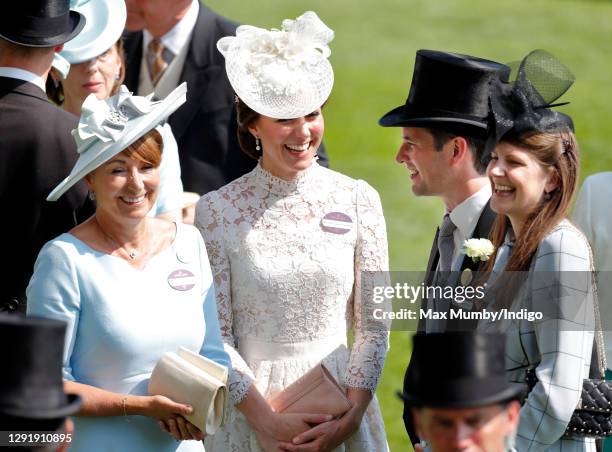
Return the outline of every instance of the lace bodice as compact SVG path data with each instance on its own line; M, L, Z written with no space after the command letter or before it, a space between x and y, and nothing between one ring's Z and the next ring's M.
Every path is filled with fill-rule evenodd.
M375 190L363 181L353 179L314 164L293 181L285 181L273 176L258 165L253 171L216 191L203 196L196 207L196 225L203 235L208 250L214 277L221 330L230 354L233 368L229 388L233 403L241 402L255 377L240 352L240 344L251 340L282 344L313 341L347 333L347 329L353 328L354 340L343 381L346 386L374 391L382 370L388 342L388 326L385 322L375 323L368 319L367 329L361 326L361 300L372 300L370 296L361 296L360 272L388 270L388 262L386 230L379 197Z

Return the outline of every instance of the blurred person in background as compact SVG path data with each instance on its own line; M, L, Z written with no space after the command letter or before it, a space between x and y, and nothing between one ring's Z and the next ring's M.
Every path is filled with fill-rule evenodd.
M612 250L612 194L612 172L602 172L590 176L585 179L577 198L573 213L573 219L585 234L593 250L594 266L597 277L597 289L604 339L606 359L608 367L605 374L606 380L612 380L612 371L610 367L612 363ZM612 439L604 439L604 452L612 452Z

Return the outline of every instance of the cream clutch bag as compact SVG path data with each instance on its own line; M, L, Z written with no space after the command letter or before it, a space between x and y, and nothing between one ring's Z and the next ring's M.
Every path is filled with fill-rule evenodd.
M226 387L228 374L227 368L203 356L181 347L177 353L169 352L163 355L153 370L148 387L148 395L163 395L177 402L191 405L194 409L193 414L183 416L206 434L214 434L222 423L225 414L227 395Z
M336 417L340 417L352 407L352 403L346 396L345 390L339 385L324 364L320 363L269 401L270 405L276 412L297 413L330 414Z

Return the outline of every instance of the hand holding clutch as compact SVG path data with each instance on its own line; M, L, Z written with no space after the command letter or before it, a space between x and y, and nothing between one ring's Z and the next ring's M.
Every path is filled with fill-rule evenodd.
M207 434L214 434L221 424L224 418L227 395L226 385L228 372L226 368L207 358L181 347L177 353L171 352L164 354L153 370L149 383L148 391L150 395L163 395L176 402L190 404L193 408L193 413L184 417L203 432Z
M284 413L296 413L329 414L335 417L339 417L346 413L353 405L347 397L345 391L336 381L324 364L320 363L269 401L270 406L277 412Z

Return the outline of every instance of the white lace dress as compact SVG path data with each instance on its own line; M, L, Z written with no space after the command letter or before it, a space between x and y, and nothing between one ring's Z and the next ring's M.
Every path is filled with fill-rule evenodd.
M361 300L372 300L371 296L362 293L360 275L362 271L387 271L388 267L386 228L378 193L364 181L352 179L315 163L294 181L285 181L273 176L258 165L254 170L220 189L203 196L196 207L196 225L202 233L207 247L215 282L221 331L232 361L229 389L231 401L236 405L244 398L251 384L255 384L264 397L269 398L297 379L321 360L345 387L366 389L374 392L381 374L388 345L388 323L368 320L367 329L362 323L361 311L372 306L362 306ZM261 450L244 416L232 405L224 427L204 443L207 451L239 452ZM378 403L374 396L358 431L338 447L336 451L388 451L383 422ZM347 329L354 331L353 347L347 348Z

